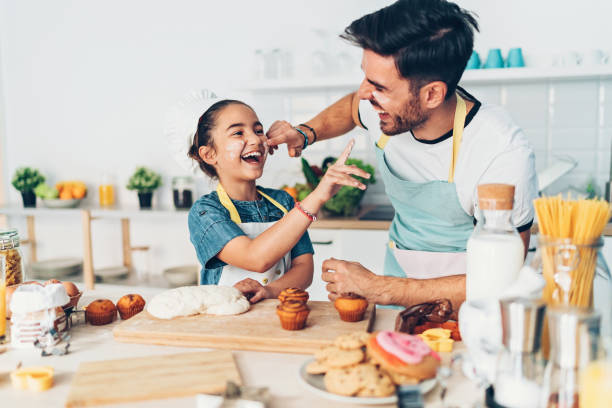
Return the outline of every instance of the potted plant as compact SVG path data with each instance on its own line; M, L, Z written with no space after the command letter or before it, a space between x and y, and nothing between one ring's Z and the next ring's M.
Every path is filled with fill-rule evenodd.
M130 178L126 187L130 190L136 190L138 193L140 208L143 209L151 209L152 195L154 190L161 186L162 180L160 175L147 167L142 166L137 168Z
M45 177L36 169L28 167L21 167L16 170L11 183L21 193L24 205L24 207L36 207L36 197L34 190L37 186L45 181Z

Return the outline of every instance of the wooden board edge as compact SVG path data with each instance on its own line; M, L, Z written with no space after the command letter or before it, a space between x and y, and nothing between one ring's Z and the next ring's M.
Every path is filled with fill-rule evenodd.
M279 353L302 354L311 354L317 351L322 347L333 344L333 341L322 341L312 342L308 345L291 346L291 344L283 345L283 349L274 348L269 343L268 338L263 344L226 341L223 343L219 343L218 339L210 340L203 339L187 340L184 339L174 340L170 338L160 339L145 338L125 335L119 337L115 337L115 340L123 343L146 344L161 345L181 347L208 348L219 350L252 351L257 351Z

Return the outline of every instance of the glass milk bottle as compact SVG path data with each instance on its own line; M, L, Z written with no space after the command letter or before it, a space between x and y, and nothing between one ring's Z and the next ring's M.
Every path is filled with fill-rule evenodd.
M511 223L511 216L514 199L515 186L504 184L480 184L478 188L478 200L482 218L478 223L467 244L466 301L482 299L498 299L504 291L517 279L519 271L524 263L524 245L517 231Z

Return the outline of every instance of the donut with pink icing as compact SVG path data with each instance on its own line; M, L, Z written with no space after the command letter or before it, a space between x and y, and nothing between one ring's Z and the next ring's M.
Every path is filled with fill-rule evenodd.
M381 331L370 337L367 346L369 354L374 362L378 364L387 371L418 380L421 380L434 377L437 369L440 363L440 358L420 337L403 333L388 331Z

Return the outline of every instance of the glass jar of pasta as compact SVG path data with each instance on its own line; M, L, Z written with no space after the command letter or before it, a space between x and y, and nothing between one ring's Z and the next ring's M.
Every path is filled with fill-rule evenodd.
M0 276L4 276L4 285L9 286L22 283L24 280L24 276L23 259L20 247L20 239L16 229L0 229Z

